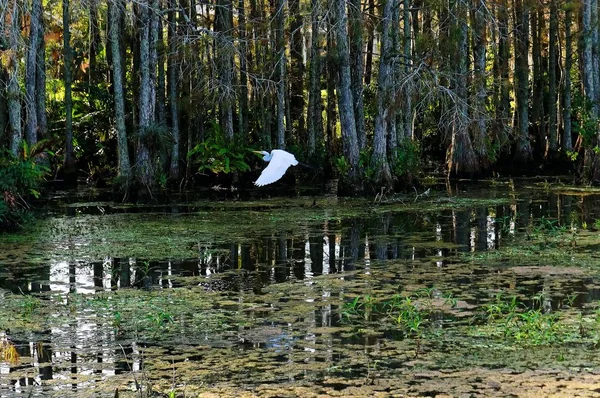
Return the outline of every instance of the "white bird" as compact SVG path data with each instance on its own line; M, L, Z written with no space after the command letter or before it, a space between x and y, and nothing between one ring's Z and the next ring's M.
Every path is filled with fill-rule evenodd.
M295 166L299 164L294 155L286 151L279 149L275 149L270 152L262 151L253 151L256 153L263 155L263 160L269 162L268 166L264 169L258 179L255 181L255 185L260 187L274 182L280 179L285 173L290 166Z

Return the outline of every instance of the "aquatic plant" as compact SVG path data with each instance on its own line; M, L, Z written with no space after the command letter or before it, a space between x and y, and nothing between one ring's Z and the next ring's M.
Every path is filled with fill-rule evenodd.
M499 293L494 298L492 302L481 306L479 317L483 318L485 323L475 327L473 334L482 336L503 338L503 342L531 346L561 344L575 339L579 331L581 322L577 325L573 322L562 318L560 312L554 312L544 308L544 298L542 294L531 298L532 306L528 306L523 302L518 300L516 296L505 298L503 294Z

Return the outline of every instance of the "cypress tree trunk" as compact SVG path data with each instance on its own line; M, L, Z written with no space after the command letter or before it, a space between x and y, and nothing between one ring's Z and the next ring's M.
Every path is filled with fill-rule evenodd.
M515 54L515 81L517 124L517 139L514 160L516 163L521 165L528 164L531 160L531 145L529 139L529 111L528 107L529 93L529 67L528 63L529 47L529 9L527 4L524 4L524 0L515 0Z
M109 2L110 24L109 28L110 48L112 57L113 75L113 86L116 128L117 138L118 164L118 176L128 182L130 178L130 167L129 154L127 142L127 135L125 119L125 108L122 58L120 44L121 36L121 10L124 5L121 0L113 0Z
M276 24L275 29L275 35L276 41L275 50L277 54L276 62L278 75L277 86L277 147L284 150L286 145L285 134L285 114L286 110L285 105L285 73L286 61L284 41L284 0L278 0L275 15Z
M336 128L337 117L336 108L336 87L338 86L339 74L339 67L335 53L334 37L335 33L330 29L333 25L334 18L332 14L328 13L327 23L330 28L327 37L327 49L326 53L327 61L327 80L326 78L327 84L326 129L326 136L327 140L326 153L330 154L340 154L337 147Z
M562 89L562 107L563 122L562 145L562 149L565 153L573 150L572 137L571 104L571 80L572 58L572 37L571 32L572 10L572 6L569 5L565 10L564 18L565 26L565 54L564 69L565 73L563 86Z
M409 5L409 0L403 0L403 60L404 66L403 70L406 75L409 74L413 64L411 48L412 50L411 29L411 13ZM402 111L402 135L398 137L398 140L409 140L413 138L413 107L412 103L413 99L413 91L411 85L407 85L403 90L402 103L403 104ZM415 26L414 29L418 32L418 17L416 10L412 12L412 22Z
M361 172L359 168L359 149L356 128L356 124L351 86L351 76L350 71L348 35L347 25L348 24L345 1L334 1L333 10L335 24L334 24L336 44L337 56L339 64L339 79L337 87L338 97L338 107L342 136L342 141L344 154L351 167L349 178L349 182L357 182ZM360 190L360 188L353 184L353 189Z
M217 41L217 50L219 85L219 102L220 122L226 138L232 141L234 137L233 120L233 103L234 99L233 78L233 53L234 51L232 37L232 4L231 0L218 0L215 12L215 29L219 34Z
M168 52L167 79L169 108L171 123L171 132L172 142L170 166L169 174L171 179L175 180L179 179L179 145L180 137L178 103L178 75L177 50L178 41L176 24L177 24L176 12L177 0L169 0L168 25Z
M248 82L247 78L248 70L248 58L251 57L251 52L248 51L247 34L247 27L245 9L244 0L238 0L238 19L239 53L240 75L239 73L240 89L239 111L238 116L239 120L238 124L239 128L239 133L244 136L248 133Z
M5 90L0 90L0 148L8 148L8 142L6 142L6 134L8 130L8 105L7 98ZM8 80L8 76L6 68L2 65L0 65L0 85L6 88ZM4 27L1 21L0 24L0 31L4 31Z
M549 48L548 81L548 113L549 117L548 124L548 150L550 158L554 157L557 150L558 144L557 117L557 79L558 33L558 8L555 0L552 0L550 7L549 36Z
M92 88L97 84L99 77L97 62L97 56L100 50L101 44L99 25L98 10L98 0L89 0L89 52L88 85L88 93L90 101L93 102L93 93ZM92 106L91 102L90 106Z
M582 7L582 35L581 39L582 45L581 55L582 61L582 74L584 97L590 106L589 117L594 124L598 121L599 110L595 83L597 71L594 64L594 41L593 43L594 31L598 28L593 23L593 19L594 10L597 6L597 0L584 0ZM586 171L588 171L593 182L595 179L595 157L591 148L586 148L584 163ZM596 143L592 142L592 146Z
M371 161L371 165L376 171L374 182L386 186L392 186L392 178L387 157L387 151L386 144L388 131L390 127L388 121L395 122L395 118L389 115L392 98L391 92L392 70L392 8L396 6L396 0L386 0L383 5L381 29L381 37L379 67L377 85L377 96L376 100L377 112L375 118L373 145L373 152Z
M322 141L323 133L322 109L321 86L320 82L321 74L321 50L319 38L319 23L321 12L319 4L320 0L311 0L311 44L310 53L308 101L308 115L307 119L308 129L308 151L309 155L315 155L318 145Z
M511 126L510 120L510 96L509 63L510 54L509 49L509 35L508 28L509 22L508 5L507 0L501 0L497 7L498 33L498 52L497 57L494 57L494 76L496 92L494 103L495 112L494 129L494 138L501 151L508 151L505 147L508 142L508 133Z
M303 17L300 11L300 0L289 0L290 16L290 36L291 34L290 46L291 66L289 75L290 85L290 101L289 110L292 122L296 122L296 132L297 142L304 144L307 142L306 137L304 117L305 113L304 86L303 81L304 81L303 42L302 28L303 26ZM288 129L292 127L291 124Z
M364 80L364 84L368 86L371 82L373 63L373 53L375 30L375 24L372 20L371 22L367 24L367 33L366 56L365 65ZM368 0L368 5L367 12L374 17L376 11L375 6L375 0Z
M468 56L467 21L467 7L466 0L457 0L454 9L451 13L455 30L457 33L455 46L456 50L452 57L454 65L454 82L455 99L453 105L452 119L450 123L451 129L451 144L449 150L448 174L457 174L455 175L478 173L479 169L469 133L468 112L467 68Z
M485 20L485 14L487 7L486 0L472 0L471 13L471 19L473 28L472 41L474 65L473 88L474 92L472 108L473 130L473 137L474 149L477 155L481 169L488 169L489 163L487 146L488 144L486 118L486 99L488 95L486 81L486 48L487 36Z
M533 146L535 147L536 160L540 161L545 151L546 143L544 104L544 89L548 84L544 76L544 61L542 58L542 42L541 38L543 31L544 17L540 6L531 10L531 27L532 45L531 49L533 65L533 71L532 82L533 90L531 110L531 131L534 138Z
M27 113L25 134L26 140L30 148L34 146L38 140L38 123L37 119L38 113L36 107L37 103L36 98L36 77L38 58L37 60L40 35L40 30L43 30L42 21L42 0L33 0L31 12L30 16L29 45L27 49L25 81L26 91L26 109ZM68 66L65 63L65 68Z
M366 145L365 117L364 113L363 88L364 61L363 52L364 43L363 36L363 19L361 7L361 0L349 0L349 15L350 27L349 31L350 41L350 64L352 92L354 101L354 108L356 123L356 128L359 150L365 149Z
M141 27L139 42L139 65L140 77L139 100L139 119L136 158L136 174L138 186L138 192L143 200L147 196L152 197L152 192L154 184L154 172L148 144L151 129L155 127L155 109L156 99L155 82L153 79L156 64L152 64L154 57L152 54L152 13L149 0L144 0L140 2L139 15Z
M10 133L9 137L10 143L10 150L14 156L18 156L20 152L23 136L21 120L21 112L22 108L21 101L21 92L18 79L19 71L19 62L18 57L20 46L20 22L19 5L17 0L14 0L9 4L10 10L9 45L10 50L9 57L10 61L8 69L8 82L7 95L9 123Z
M45 48L44 29L39 29L38 32L39 36L37 52L36 73L35 72L36 79L35 86L36 97L35 95L37 118L37 126L38 138L43 139L47 137L48 133L46 107L46 61ZM43 19L39 22L43 24Z
M76 168L73 144L72 105L72 53L70 43L70 7L69 0L63 0L62 4L63 8L63 33L64 43L63 42L64 63L65 106L66 119L65 126L65 146L64 175L65 181L69 184L76 185Z

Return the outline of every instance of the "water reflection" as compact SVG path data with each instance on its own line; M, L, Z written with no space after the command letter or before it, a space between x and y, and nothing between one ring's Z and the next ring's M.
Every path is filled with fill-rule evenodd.
M118 257L109 252L102 258L91 261L75 258L53 258L39 265L28 264L26 255L22 260L15 254L8 254L0 264L0 288L15 294L30 294L54 300L69 300L72 293L88 295L128 288L147 289L170 289L200 286L208 291L261 294L269 285L300 281L310 283L325 274L351 279L353 270L368 274L375 268L385 269L388 260L401 260L406 273L441 274L448 286L469 286L471 290L468 302L475 303L486 299L490 290L523 287L532 295L539 294L547 311L557 307L557 291L541 273L515 274L512 280L489 280L495 270L474 266L468 275L443 274L445 268L455 266L455 253L489 251L502 247L506 239L525 235L541 219L550 220L558 226L570 228L593 223L598 219L598 196L523 192L504 204L406 212L400 206L397 211L374 212L370 217L330 217L313 224L308 228L289 225L287 229L270 231L238 241L210 242L199 240L193 243L197 255L192 258L140 258ZM33 386L48 389L47 380L62 380L60 388L66 388L73 375L90 376L85 382L74 382L69 386L74 392L110 377L143 368L143 351L136 340L117 344L119 337L108 319L94 313L74 313L70 322L27 339L13 340L24 360L22 365L0 364L0 387L16 394L27 394ZM333 366L344 358L336 349L336 345L355 344L378 351L381 338L369 335L360 341L335 333L314 332L320 328L333 328L340 325L340 307L329 290L316 290L305 302L321 303L292 324L267 323L258 330L240 328L230 341L247 349L273 349L281 362L299 361L291 354L301 350L303 363L323 362ZM591 279L581 278L561 285L562 299L573 292L585 292L572 305L579 305L600 298L600 291ZM136 213L136 209L105 205L66 206L66 217L75 217L83 212L101 217L108 212ZM89 244L75 234L66 241L58 241L54 244L75 251L77 246ZM174 209L184 217L186 211L197 211L193 205ZM153 208L152 212L175 212L170 205L167 209ZM252 316L261 318L266 316L257 310ZM93 230L93 218L86 227ZM403 282L398 275L399 291Z

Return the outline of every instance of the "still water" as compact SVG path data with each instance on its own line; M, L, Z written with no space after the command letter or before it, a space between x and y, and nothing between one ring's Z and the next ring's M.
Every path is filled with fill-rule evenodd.
M0 286L2 342L14 345L21 359L0 362L0 396L114 396L117 388L122 396L147 396L149 390L193 396L206 390L234 396L243 390L259 396L262 386L293 388L297 396L309 394L373 395L375 390L388 394L429 394L440 390L415 380L416 371L518 368L519 372L550 368L559 358L567 367L599 368L595 353L582 343L582 351L557 346L527 351L482 348L477 333L462 341L478 310L499 294L514 295L525 306L537 305L547 313L567 307L582 311L600 300L596 230L600 216L600 193L524 181L454 186L446 190L433 190L427 196L405 195L376 203L367 200L321 197L201 200L191 194L174 196L172 205L128 206L101 200L102 194L58 195L45 204L49 215L21 235L0 235ZM423 297L440 307L427 320L427 333L402 331L384 315L346 317L350 303L357 298L384 300L395 295Z

